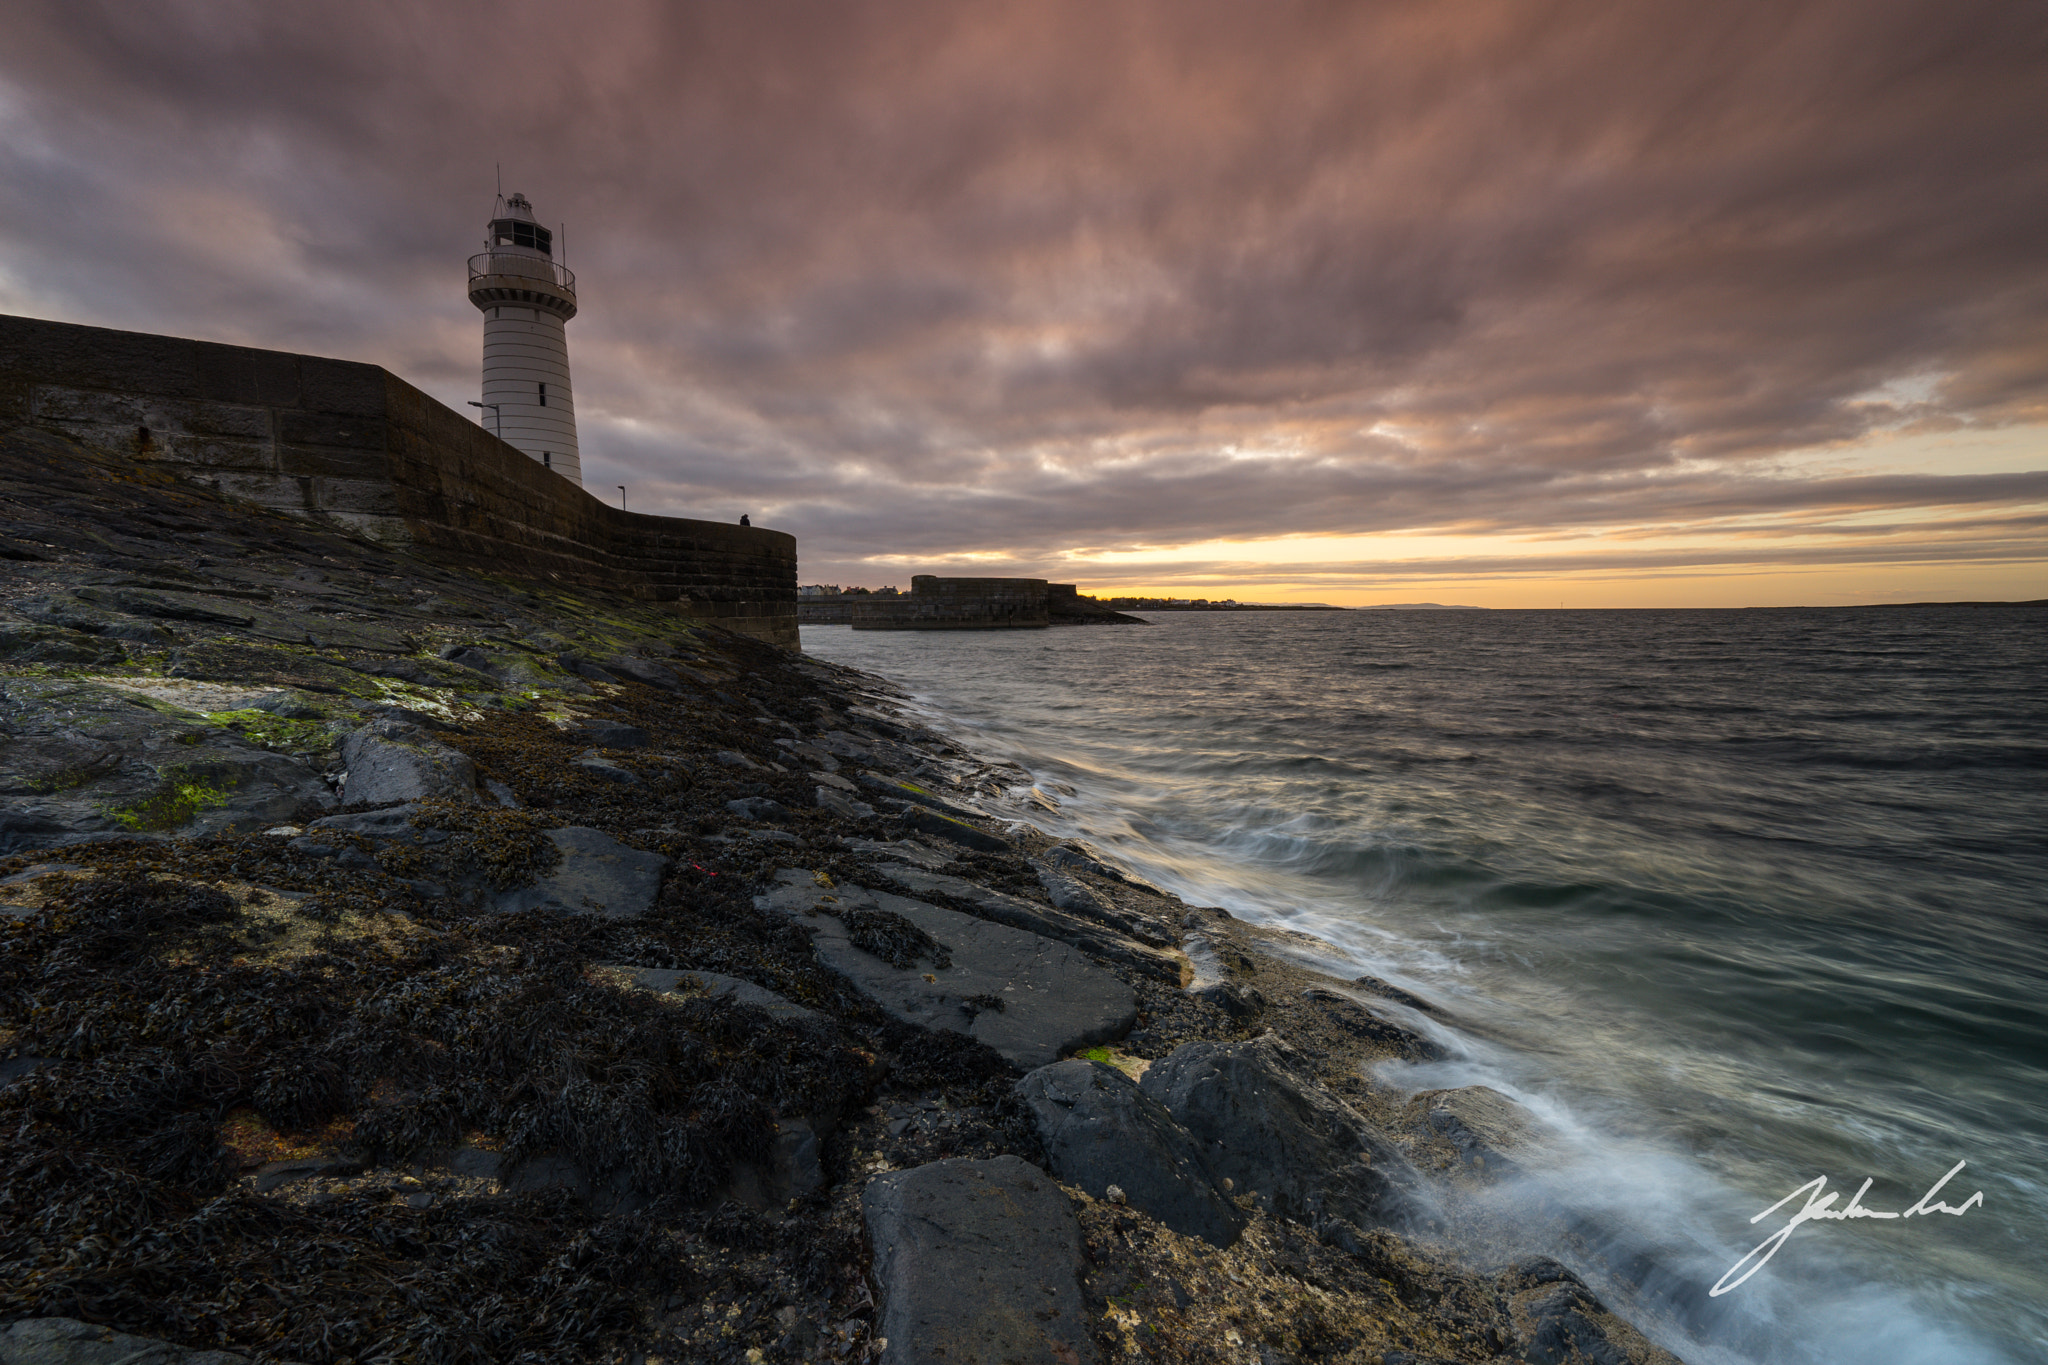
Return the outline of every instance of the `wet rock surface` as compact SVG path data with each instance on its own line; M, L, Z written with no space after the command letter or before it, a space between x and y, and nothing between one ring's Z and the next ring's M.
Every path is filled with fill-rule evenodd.
M1114 1185L1125 1202L1177 1232L1201 1238L1217 1246L1228 1246L1243 1231L1247 1218L1218 1188L1195 1139L1160 1105L1120 1071L1104 1063L1074 1059L1039 1068L1024 1076L1016 1091L1031 1113L1051 1170L1063 1181L1101 1199Z
M861 1199L882 1296L881 1333L888 1343L880 1358L890 1365L953 1365L967 1360L1035 1365L1091 1359L1096 1353L1080 1292L1081 1242L1078 1222L1064 1192L1042 1171L1013 1155L983 1161L949 1160L874 1179Z
M168 1342L138 1337L67 1318L45 1318L19 1321L0 1327L0 1365L158 1365L247 1365L247 1357L219 1351L180 1347Z
M497 913L514 913L546 908L618 919L635 919L649 912L658 897L662 873L670 861L662 855L632 848L598 830L571 826L545 831L560 853L556 869L527 886L500 892L490 904Z
M1197 1142L1205 1167L1279 1215L1318 1229L1334 1220L1358 1228L1411 1223L1423 1215L1427 1201L1421 1179L1395 1145L1352 1110L1307 1077L1281 1041L1269 1036L1240 1043L1190 1043L1149 1068L1140 1082L1144 1093L1164 1107Z
M1432 1005L1383 982L1338 980L1303 966L1293 939L1168 897L1091 850L1030 827L1056 810L1018 769L980 759L907 717L887 681L684 623L660 605L457 571L324 528L230 505L137 459L26 430L0 434L0 987L0 1329L15 1348L53 1319L94 1319L62 1348L224 1352L254 1360L855 1362L917 1349L883 1320L920 1302L871 1238L866 1193L926 1189L997 1281L984 1310L1042 1266L1074 1317L1032 1318L1051 1359L1213 1362L1523 1360L1535 1351L1665 1361L1582 1284L1535 1268L1475 1269L1426 1235L1333 1216L1330 1204L1381 1214L1385 1192L1348 1169L1320 1196L1278 1145L1319 1142L1380 1176L1395 1170L1371 1136L1460 1189L1507 1140L1473 1095L1405 1096L1371 1079L1374 1063L1417 1059ZM1233 1188L1199 1217L1151 1189L1144 1161L1090 1165L1096 1117L1174 1168L1177 1130L1224 1151ZM1039 1064L1104 1078L1093 1096L1061 1083L1082 1126L1042 1125L1017 1084ZM1283 1104L1244 1053L1265 1030L1292 1042ZM922 1171L967 1166L1008 1202L1004 1218ZM1180 1229L1239 1225L1226 1246Z
M811 872L784 868L776 873L776 887L755 900L758 907L787 916L813 934L817 957L894 1017L909 1023L970 1036L1021 1068L1041 1066L1072 1050L1123 1037L1136 1018L1136 1001L1130 988L1076 950L1035 935L900 896L845 884L821 885ZM848 915L878 912L902 917L942 947L944 953L922 952L898 965L859 945Z

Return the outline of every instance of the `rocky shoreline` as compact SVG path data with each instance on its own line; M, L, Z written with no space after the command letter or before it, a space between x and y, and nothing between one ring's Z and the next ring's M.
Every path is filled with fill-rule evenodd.
M241 505L43 432L0 437L0 1365L150 1361L1083 1362L1671 1362L1561 1264L1526 1248L1572 1241L1561 1220L1491 1228L1484 1195L1541 1136L1507 1100L1483 1089L1398 1095L1369 1079L1375 1061L1436 1056L1430 1004L1374 980L1333 976L1326 944L1183 903L1033 826L1029 779L920 726L881 680L585 590L464 571Z

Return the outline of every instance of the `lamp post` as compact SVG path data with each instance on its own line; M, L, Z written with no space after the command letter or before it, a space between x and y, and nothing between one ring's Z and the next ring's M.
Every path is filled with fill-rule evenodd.
M626 505L626 487L623 485L616 486L621 494L621 509L625 511Z
M475 400L469 400L468 405L491 410L493 417L493 434L502 438L501 428L502 420L500 413L501 404L480 402Z

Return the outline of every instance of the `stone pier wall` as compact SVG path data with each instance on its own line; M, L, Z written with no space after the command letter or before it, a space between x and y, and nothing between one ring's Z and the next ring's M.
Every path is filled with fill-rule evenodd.
M792 647L797 646L795 539L776 530L624 512L591 495L380 367L368 364L0 315L0 422L49 428L96 446L163 463L226 494L292 514L338 523L380 542L518 577L613 590L672 605L679 614Z

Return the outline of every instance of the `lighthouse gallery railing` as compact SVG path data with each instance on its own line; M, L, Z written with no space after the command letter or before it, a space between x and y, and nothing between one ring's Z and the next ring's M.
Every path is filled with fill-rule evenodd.
M544 258L509 253L488 251L470 257L468 261L469 278L472 283L482 276L509 276L552 281L557 287L575 293L575 276L569 269Z

